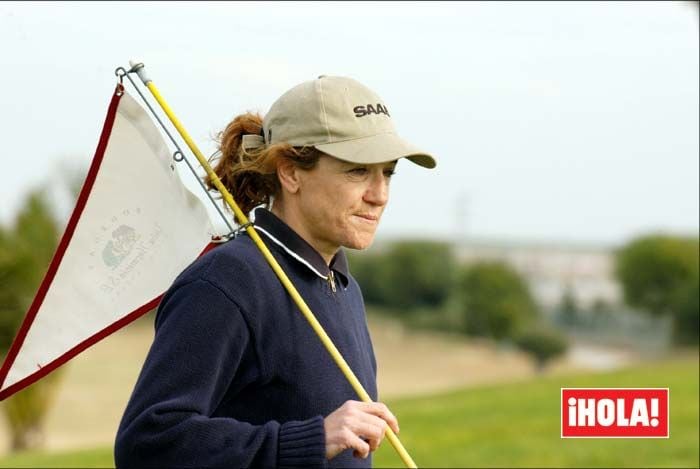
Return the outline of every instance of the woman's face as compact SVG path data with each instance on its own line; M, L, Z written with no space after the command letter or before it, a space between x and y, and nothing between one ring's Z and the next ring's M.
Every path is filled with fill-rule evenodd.
M371 244L389 196L389 182L398 161L375 164L361 164L345 162L329 156L323 155L312 170L298 172L298 191L294 198L299 221L304 226L295 228L307 233L299 233L328 260L342 246L354 249L365 249Z

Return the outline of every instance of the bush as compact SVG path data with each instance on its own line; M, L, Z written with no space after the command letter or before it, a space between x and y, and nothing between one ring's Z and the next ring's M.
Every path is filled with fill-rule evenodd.
M449 246L444 243L428 241L405 241L392 244L383 254L350 254L351 272L361 286L365 301L371 304L406 310L424 307L437 307L443 305L451 291L455 270L455 262Z
M644 310L656 315L671 315L674 320L674 339L681 342L697 342L700 333L698 329L698 309L697 294L700 275L699 256L700 239L658 235L637 238L621 248L616 254L616 274L623 287L625 300L630 306Z
M567 342L563 335L549 329L531 329L516 336L514 341L519 348L532 355L535 360L538 371L542 371L546 365L548 361L563 354L567 350L568 346Z
M361 288L364 300L366 304L379 305L385 304L382 288L381 279L384 275L381 270L384 263L382 254L372 254L364 252L351 251L347 251L350 274L356 279Z
M700 282L697 278L686 284L683 288L679 289L677 297L674 302L676 307L673 336L676 343L681 344L698 344L700 332Z
M463 317L463 327L466 334L484 336L500 339L511 337L531 323L538 316L538 310L525 282L519 274L503 263L495 262L481 262L462 269L458 278L456 294L458 298L457 303L461 309Z
M0 230L0 355L7 351L33 299L37 289L47 269L57 245L58 237L58 227L50 212L47 200L40 192L31 193L12 227ZM42 426L50 405L60 373L55 372L13 395L4 402L2 408L10 424L12 450L36 447L42 443Z

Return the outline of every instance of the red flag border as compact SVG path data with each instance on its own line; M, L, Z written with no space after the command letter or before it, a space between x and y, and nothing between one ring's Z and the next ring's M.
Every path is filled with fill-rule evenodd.
M35 318L53 281L66 250L72 239L74 232L91 192L102 162L112 130L119 103L124 91L123 84L117 84L109 106L97 148L84 183L66 228L42 282L6 356L0 372L0 401L32 384L56 369L86 349L135 320L158 305L162 297L163 293L92 336L86 339L46 365L42 366L35 372L6 388L1 388L21 348ZM210 242L200 254L200 256L217 245Z

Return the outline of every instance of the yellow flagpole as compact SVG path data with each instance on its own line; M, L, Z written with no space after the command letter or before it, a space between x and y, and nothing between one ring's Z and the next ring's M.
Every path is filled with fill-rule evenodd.
M274 258L245 215L238 206L229 192L215 173L182 124L164 99L151 79L146 76L143 64L130 62L132 67L131 72L136 72L143 83L147 87L204 169L215 187L222 195L225 201L233 211L239 224L246 227L246 232L255 243L302 313L318 336L329 353L362 401L369 403L373 402L368 394L334 344L285 273ZM415 463L391 428L387 424L386 436L408 468L417 468Z

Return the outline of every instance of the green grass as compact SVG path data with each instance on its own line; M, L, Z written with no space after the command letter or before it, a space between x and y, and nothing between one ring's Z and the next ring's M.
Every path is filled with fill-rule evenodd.
M660 362L618 372L552 377L515 384L471 389L424 398L404 399L391 403L392 410L399 418L402 429L400 438L418 466L507 467L699 467L699 453L698 360L686 360ZM560 439L560 387L668 387L670 391L670 439ZM389 443L385 442L375 454L374 467L400 467L402 463Z
M402 427L400 439L419 467L699 467L699 450L698 359L671 360L609 373L585 374L549 377L513 384L475 388L426 397L394 400L388 403L399 419ZM670 387L670 439L560 439L560 387ZM108 467L113 465L112 449L108 447L67 453L24 453L0 460L0 467ZM403 467L402 462L386 440L374 456L374 467Z
M61 468L76 467L85 468L114 467L113 454L113 449L110 447L98 448L66 452L28 452L20 453L4 458L0 459L0 467L9 468L25 468L50 467Z

